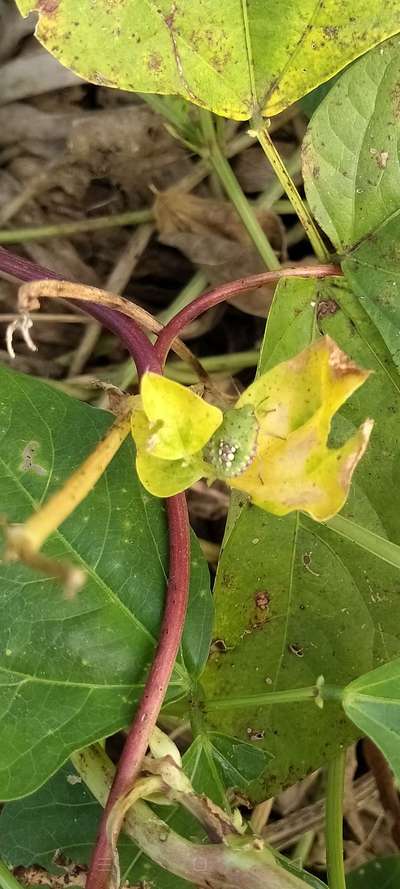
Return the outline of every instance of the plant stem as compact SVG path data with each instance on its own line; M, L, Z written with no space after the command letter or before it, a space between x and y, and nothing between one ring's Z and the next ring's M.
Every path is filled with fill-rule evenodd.
M137 225L154 220L154 214L152 208L145 208L141 210L129 211L118 214L97 217L90 219L56 223L48 225L26 227L10 230L0 230L0 244L20 243L57 237L72 236L81 233L98 231L110 228Z
M361 547L368 552L372 553L383 561L397 568L400 568L400 546L384 538L351 520L348 519L341 515L336 515L325 523L330 530Z
M297 876L282 868L269 849L260 845L259 837L254 841L248 835L244 837L226 835L223 842L212 844L194 843L179 835L145 803L138 799L125 816L124 829L127 834L151 860L171 873L202 889L212 886L216 889L292 889L307 889L306 884ZM104 804L113 773L113 765L98 744L74 754L71 758L74 766L100 804Z
M188 324L208 309L240 293L259 288L266 284L276 283L282 278L290 277L311 278L319 279L331 276L342 276L342 272L339 266L327 264L323 265L307 266L281 269L248 276L219 286L213 290L203 294L184 308L172 318L159 334L156 349L156 353L161 363L164 363L174 340Z
M270 243L257 218L255 211L244 194L234 174L230 165L221 149L216 136L212 114L204 108L199 111L205 145L208 150L208 159L211 166L220 180L228 196L235 207L246 229L265 265L270 270L280 269L280 264Z
M159 323L166 324L180 310L200 295L207 285L208 280L205 274L201 271L197 271L183 288L165 309L158 313L156 319ZM137 378L136 369L130 360L122 365L122 369L121 378L118 384L124 391L135 382ZM197 381L199 375L195 375L193 381Z
M271 138L265 125L259 125L254 131L262 148L275 172L303 226L318 259L322 262L329 261L329 253L310 213L303 201L277 150Z
M315 700L319 689L315 686L301 688L267 693L257 694L234 698L223 698L206 700L205 705L206 710L218 710L235 709L245 707L257 707L262 705L266 706L278 703L289 703L300 702L306 700Z
M76 301L78 305L89 302L96 310L104 308L115 309L120 313L130 318L142 328L158 333L162 329L162 325L146 310L123 297L109 291L87 285L61 280L45 280L29 281L20 288L18 295L18 304L21 311L28 312L39 307L41 298L66 299ZM203 370L198 360L183 342L180 341L174 345L174 349L181 358L189 362L198 373L200 379L205 376Z
M275 179L256 200L256 206L265 209L275 209L274 205L285 193L285 188L279 180ZM297 177L301 172L301 150L297 149L286 162L286 170L291 177Z
M189 524L185 494L180 494L166 500L169 538L169 566L165 605L157 648L140 703L136 712L125 743L107 805L103 815L87 881L87 889L108 889L113 857L107 834L107 823L108 815L116 800L132 787L148 745L148 741L159 714L173 669L181 640L187 607L190 571L190 543ZM88 303L82 306L112 331L118 335L131 354L136 364L139 375L149 368L157 373L161 368L151 344L145 334L132 320L107 307ZM0 249L0 269L16 278L27 281L44 278L61 279L55 273Z
M343 855L343 804L345 757L345 751L341 751L329 764L327 774L326 813L326 850L328 881L329 889L346 889Z
M0 859L0 885L1 889L21 889L21 885L11 872L4 862Z
M85 889L107 889L113 861L113 856L107 831L107 823L109 815L117 800L131 789L138 775L148 744L148 740L155 725L162 705L180 645L187 605L190 571L190 550L189 527L185 495L177 495L167 500L167 508L170 549L169 572L165 608L156 653L146 681L145 688L122 752L109 797L101 819L98 838L93 854Z
M208 356L201 359L202 368L211 374L225 374L229 375L237 373L246 368L253 367L257 365L259 357L259 350L255 349L241 352L229 353L224 355ZM165 369L165 375L169 378L188 385L196 382L198 378L193 372L191 368L184 362L171 361L166 364Z
M208 283L208 279L206 275L203 271L198 270L166 308L159 312L156 319L164 325L170 321L180 310L189 304L203 292Z

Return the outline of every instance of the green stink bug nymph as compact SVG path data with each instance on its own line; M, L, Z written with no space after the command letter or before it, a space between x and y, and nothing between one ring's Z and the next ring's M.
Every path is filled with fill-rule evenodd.
M214 467L219 477L228 478L240 475L251 463L255 453L259 426L252 405L246 405L240 408L232 408L226 412L222 423L210 439L204 450L204 459Z

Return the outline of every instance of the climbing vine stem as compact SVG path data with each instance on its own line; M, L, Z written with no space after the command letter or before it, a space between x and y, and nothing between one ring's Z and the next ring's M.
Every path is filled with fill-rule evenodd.
M120 758L111 789L100 823L98 835L91 861L85 889L108 889L113 865L113 851L107 829L109 815L116 802L131 789L139 773L151 733L156 723L167 689L181 641L187 607L190 569L190 547L189 524L185 494L180 494L166 500L169 538L169 565L165 606L155 655L131 726ZM113 309L93 303L83 303L82 307L111 331L116 334L128 349L136 365L139 377L148 369L160 374L161 367L151 343L133 319L123 316ZM61 279L55 273L8 253L0 248L0 269L18 280L29 281L42 278ZM114 826L114 836L118 835L122 823Z

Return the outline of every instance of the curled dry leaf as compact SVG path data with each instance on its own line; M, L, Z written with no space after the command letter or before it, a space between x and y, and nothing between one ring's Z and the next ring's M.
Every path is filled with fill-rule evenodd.
M178 248L183 254L206 273L210 283L214 285L234 278L265 271L264 265L250 239L233 206L226 201L203 198L174 189L156 195L154 208L159 236L162 243ZM230 302L238 308L247 313L265 318L276 286L272 285L231 298ZM263 210L257 213L260 223L277 253L284 254L284 230L279 218L269 210Z
M191 171L191 163L182 146L167 131L159 122L153 111L144 105L112 109L76 119L73 123L67 145L71 157L74 162L87 167L92 177L106 177L121 188L126 195L136 202L139 194L148 201L149 195L149 186L154 185L159 188L165 188L171 185L185 173Z

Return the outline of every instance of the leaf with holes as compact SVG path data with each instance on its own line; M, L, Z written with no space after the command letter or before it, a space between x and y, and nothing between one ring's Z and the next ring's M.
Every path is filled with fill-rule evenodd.
M148 0L140 3L129 0L96 0L95 11L92 0L16 0L23 15L33 10L39 11L38 38L62 63L89 81L103 85L141 92L179 95L218 114L236 119L249 119L256 113L274 115L339 71L352 60L400 29L397 0L388 0L383 7L380 0L331 0L327 3L314 0L288 0L283 17L281 0L269 0L267 6L257 0L204 0L200 3L189 0Z
M10 799L29 793L45 781L68 757L70 752L129 724L154 652L164 600L168 546L166 522L163 505L143 491L135 475L132 442L126 442L86 500L48 541L43 550L53 557L70 560L87 570L87 583L74 600L66 600L58 584L21 565L2 565L0 580L0 744L2 753L0 767L0 799ZM1 368L0 377L1 494L0 512L12 522L21 522L68 477L93 448L113 420L110 414L87 406L38 381ZM191 598L181 655L175 667L168 698L184 697L208 654L212 610L207 567L194 538L192 542ZM35 451L33 459L26 461L27 449Z
M396 363L400 365L400 277L399 273L400 203L400 170L399 157L400 121L400 40L394 38L367 54L342 75L319 106L311 121L303 146L303 168L306 192L311 210L343 258L344 273L385 339Z
M321 673L327 682L341 687L374 667L400 655L399 569L328 528L296 513L284 518L271 517L236 494L230 513L216 580L216 644L202 678L206 714L203 729L233 735L273 754L262 777L249 784L249 797L262 800L322 764L353 739L356 732L339 705L331 702L321 711L312 704L298 703L272 706L252 701L252 695L265 695L272 691L312 685ZM323 332L328 334L359 364L375 370L366 383L342 407L333 427L332 444L339 444L351 434L368 412L376 421L370 445L358 468L344 513L353 529L361 526L400 545L400 517L393 491L400 482L398 419L400 412L400 382L381 337L358 302L338 278L321 283L294 279L279 284L268 322L259 368L260 373L295 354ZM218 709L217 699L224 698L224 709ZM213 698L213 707L207 711L207 698ZM247 707L235 699L248 697Z

